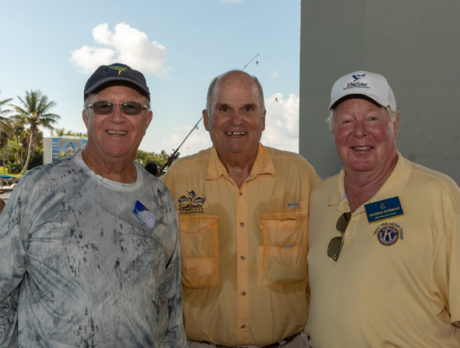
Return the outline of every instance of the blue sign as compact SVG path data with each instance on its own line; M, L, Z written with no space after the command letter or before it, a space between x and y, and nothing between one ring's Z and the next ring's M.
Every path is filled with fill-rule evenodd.
M87 141L88 140L83 138L79 139L74 139L55 137L57 138L52 138L52 161L53 163L69 157L73 157L77 153L81 151L85 148Z
M396 216L403 215L403 212L399 197L395 197L391 198L372 203L366 204L365 208L368 220L369 224L370 223L384 219L390 218Z

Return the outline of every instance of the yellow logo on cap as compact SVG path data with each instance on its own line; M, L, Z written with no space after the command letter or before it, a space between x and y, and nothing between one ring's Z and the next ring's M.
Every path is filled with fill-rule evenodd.
M109 66L109 68L117 71L118 72L117 75L119 75L123 72L127 70L127 67L125 66L116 65L113 65Z

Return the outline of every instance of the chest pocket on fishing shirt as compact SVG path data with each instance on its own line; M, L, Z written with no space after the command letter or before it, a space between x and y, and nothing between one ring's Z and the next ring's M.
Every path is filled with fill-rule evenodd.
M215 287L219 284L218 263L219 252L218 245L218 217L214 216L199 214L191 214L189 215L179 215L179 233L182 264L182 281L184 287L197 288Z
M265 214L261 216L261 223L260 228L263 238L263 245L258 247L257 254L258 280L260 285L283 284L303 282L307 280L307 217L306 213L298 212L285 212L281 213Z

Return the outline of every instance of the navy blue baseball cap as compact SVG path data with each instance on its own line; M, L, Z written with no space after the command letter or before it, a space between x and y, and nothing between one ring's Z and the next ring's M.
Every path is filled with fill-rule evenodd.
M89 94L97 92L107 87L115 85L126 85L136 90L150 100L150 94L144 75L140 72L131 68L127 65L119 63L115 63L110 65L101 65L90 77L85 84L84 93L84 98L86 98Z

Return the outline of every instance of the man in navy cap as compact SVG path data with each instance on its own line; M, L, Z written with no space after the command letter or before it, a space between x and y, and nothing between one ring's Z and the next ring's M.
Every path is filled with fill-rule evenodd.
M122 63L99 67L85 84L83 120L87 128L88 140L85 150L72 158L33 169L19 182L0 218L0 346L39 346L182 347L186 345L182 316L182 295L176 211L173 200L164 185L134 160L137 149L152 118L149 90L143 74Z

